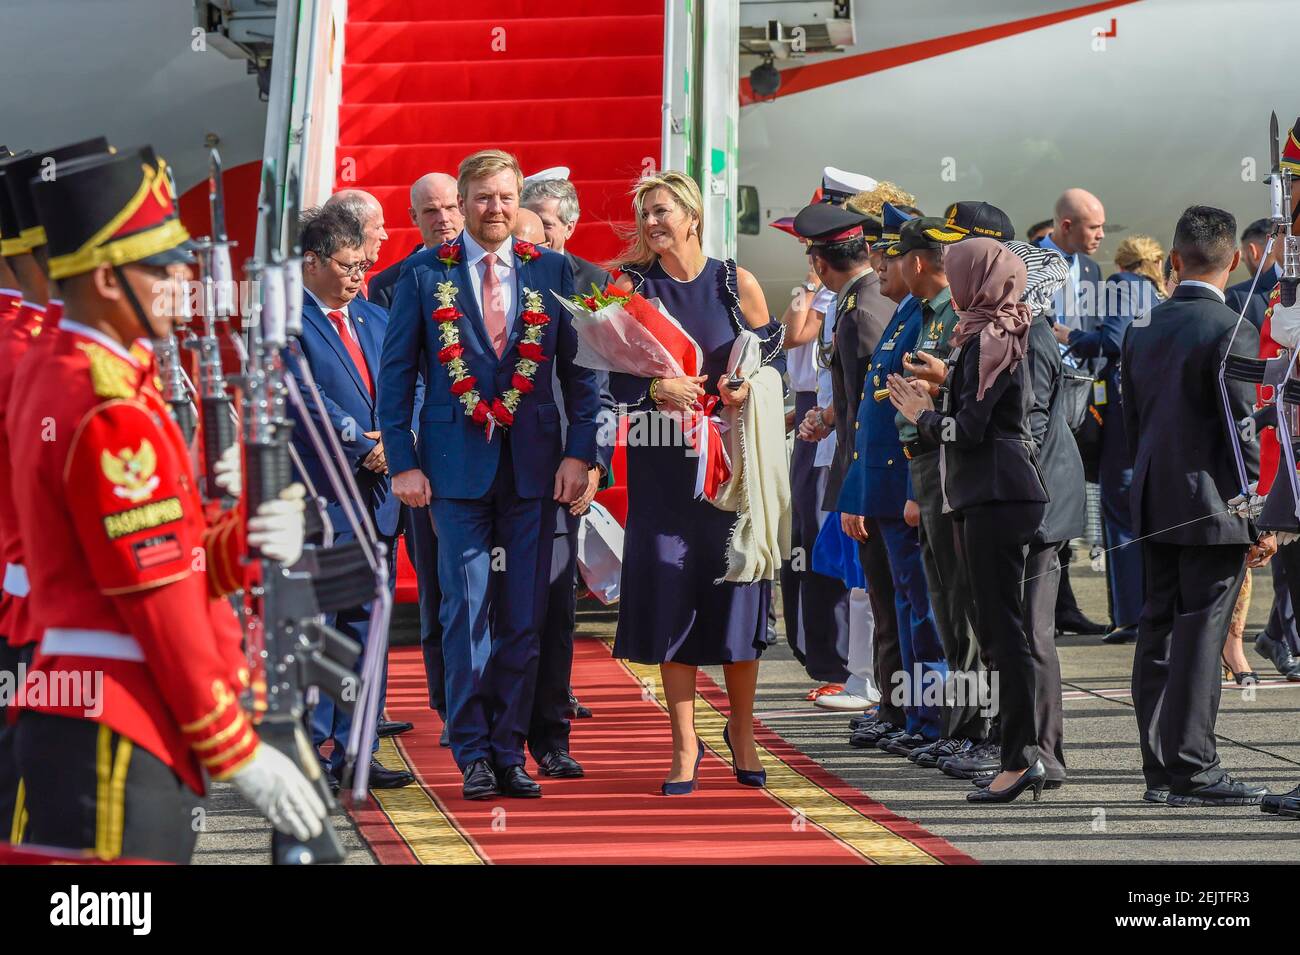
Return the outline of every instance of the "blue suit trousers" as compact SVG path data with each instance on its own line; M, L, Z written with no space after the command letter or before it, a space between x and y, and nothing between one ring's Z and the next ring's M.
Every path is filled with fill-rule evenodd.
M930 604L918 530L907 525L901 518L877 518L877 522L886 546L894 587L895 604L906 701L912 704L904 706L906 731L910 734L919 734L929 742L941 738L943 728L941 699L929 705L922 705L927 686L932 697L937 686L941 695L948 671L946 656Z
M516 491L511 448L512 435L507 432L499 466L488 493L477 499L434 498L431 507L437 539L448 735L455 760L462 770L477 759L487 759L498 769L524 764L524 746L533 702L540 652L540 641L551 574L555 502L546 497L521 498Z

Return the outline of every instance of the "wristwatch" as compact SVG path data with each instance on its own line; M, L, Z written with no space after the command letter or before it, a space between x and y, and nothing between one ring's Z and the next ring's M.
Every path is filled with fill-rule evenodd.
M818 286L811 282L804 282L802 285L803 289L810 293L814 293L818 290Z

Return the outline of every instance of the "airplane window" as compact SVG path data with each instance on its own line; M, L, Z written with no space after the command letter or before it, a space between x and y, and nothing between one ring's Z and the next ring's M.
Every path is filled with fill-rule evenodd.
M739 185L737 195L738 217L737 228L738 234L751 235L756 235L760 233L760 209L757 190L755 186Z

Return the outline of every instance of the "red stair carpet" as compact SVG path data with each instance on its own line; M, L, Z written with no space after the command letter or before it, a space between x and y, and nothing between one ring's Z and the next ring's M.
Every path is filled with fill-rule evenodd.
M594 711L594 718L574 721L570 749L588 773L582 780L541 780L543 799L469 802L461 798L461 776L448 750L437 746L441 723L428 708L421 654L416 647L392 651L388 689L388 717L415 722L415 730L383 745L379 758L393 769L406 765L417 775L418 786L378 792L363 806L351 809L362 834L382 863L721 864L756 863L778 864L971 863L970 857L850 787L761 725L755 734L770 781L766 791L743 787L734 780L722 736L726 695L702 673L696 727L709 748L700 768L700 790L686 797L663 797L658 790L669 764L670 736L666 714L652 686L644 682L654 669L625 666L612 658L606 642L587 638L576 641L572 682L577 696Z
M574 253L597 262L611 258L622 247L611 224L631 222L629 188L646 169L659 166L663 73L663 0L624 0L612 5L602 0L502 0L491 4L420 0L350 0L347 26L335 187L355 186L374 193L384 205L389 240L382 252L379 269L406 255L420 240L407 215L410 184L429 171L455 173L462 158L480 148L501 147L517 155L526 175L557 164L569 167L579 195L583 215L570 245Z

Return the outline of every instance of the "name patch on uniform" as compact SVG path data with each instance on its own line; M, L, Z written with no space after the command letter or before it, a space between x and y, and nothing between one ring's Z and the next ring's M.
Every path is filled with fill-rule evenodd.
M180 544L175 534L168 534L160 536L154 536L132 545L132 552L139 569L144 570L180 559L184 555Z
M181 503L176 496L105 516L103 522L110 540L116 540L125 536L164 525L181 519L183 512Z

